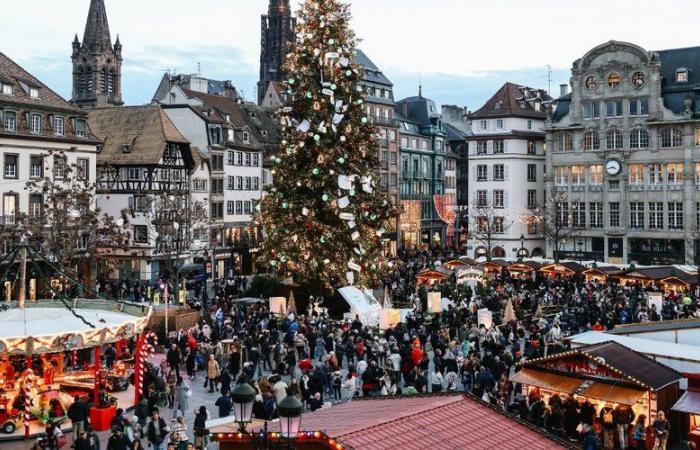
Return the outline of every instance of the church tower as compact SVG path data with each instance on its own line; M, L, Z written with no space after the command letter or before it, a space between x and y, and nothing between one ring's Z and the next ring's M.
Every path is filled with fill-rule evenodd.
M270 0L268 14L261 16L261 43L260 66L260 78L258 84L258 104L262 103L267 89L270 82L278 82L282 80L282 67L289 45L295 41L295 33L296 19L292 17L289 0Z
M82 44L78 39L77 33L72 44L73 82L73 92L71 101L81 107L95 107L118 106L123 105L121 90L121 79L122 49L118 36L113 46L111 40L104 0L91 0L88 16L84 32Z

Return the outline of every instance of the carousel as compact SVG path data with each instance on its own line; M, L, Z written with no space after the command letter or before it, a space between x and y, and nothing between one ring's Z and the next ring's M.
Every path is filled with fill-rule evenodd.
M32 272L23 267L18 271L22 274L14 279L5 273L5 302L0 303L0 440L26 438L40 434L50 422L68 430L72 425L67 417L67 411L76 398L82 398L89 408L91 424L97 430L107 430L118 405L126 410L139 397L129 380L133 380L144 350L144 332L151 313L149 306L105 299L66 298L65 289L58 289L48 280L43 284L53 290L53 299L36 299L36 279L30 277ZM62 277L62 281L79 282ZM17 292L17 300L12 299Z

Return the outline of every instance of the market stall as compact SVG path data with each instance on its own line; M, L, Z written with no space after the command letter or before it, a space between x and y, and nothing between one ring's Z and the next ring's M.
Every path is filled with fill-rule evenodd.
M449 279L451 272L450 270L441 267L437 267L433 269L427 268L422 270L417 273L416 277L416 281L418 285L425 284L431 286L437 282L441 282Z
M452 260L447 262L443 264L443 267L452 270L469 267L468 266L470 265L466 262L458 259L456 260Z
M99 300L73 299L70 309L58 300L43 300L28 302L22 307L15 303L9 303L7 309L0 311L0 403L8 417L13 418L17 429L6 435L19 438L41 432L48 421L69 424L65 413L76 397L84 397L91 406L92 425L98 429L107 429L118 403L126 407L133 405L134 393L127 380L134 369L134 359L125 342L142 333L149 320L150 307Z
M582 264L570 261L565 262L555 263L544 265L538 269L543 275L549 278L559 279L560 278L567 278L584 272L586 269Z
M510 274L511 278L522 279L526 280L529 279L533 279L536 272L543 265L535 261L519 261L511 264L506 268Z
M610 277L621 273L623 270L615 266L603 266L601 267L593 267L586 270L582 272L585 279L588 282L595 280L602 283L607 282Z
M656 417L657 412L663 410L667 415L672 423L678 420L677 415L670 410L679 397L679 383L683 378L682 374L650 359L616 342L608 341L602 343L578 348L546 357L533 359L517 364L520 370L510 377L511 382L522 385L522 394L527 397L538 396L546 401L555 394L563 398L571 396L577 399L587 399L595 408L597 417L602 408L631 408L636 415L645 414L650 424ZM671 442L679 435L672 427Z
M696 446L700 446L700 374L685 374L688 379L688 389L673 406L671 410L681 413L685 419L681 423L683 437L689 441L695 442Z
M501 259L491 259L493 260L483 262L479 264L479 267L483 269L485 275L500 274L503 268L507 267L510 263L508 261Z

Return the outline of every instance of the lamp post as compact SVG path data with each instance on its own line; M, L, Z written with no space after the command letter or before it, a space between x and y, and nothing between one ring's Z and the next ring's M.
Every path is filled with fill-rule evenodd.
M582 261L583 257L583 248L584 244L583 241L578 241L577 246L578 244L579 256L579 263Z
M239 432L246 433L246 425L252 421L252 412L254 400L256 392L248 383L241 383L232 391L231 396L233 405L234 415L236 422L239 426Z
M280 420L281 435L287 439L287 449L292 450L292 441L297 435L299 431L302 418L303 405L295 396L289 395L282 400L278 405L278 409Z
M525 238L524 234L521 234L520 238L521 244L520 250L518 252L518 260L521 261L522 261L524 253L524 244Z

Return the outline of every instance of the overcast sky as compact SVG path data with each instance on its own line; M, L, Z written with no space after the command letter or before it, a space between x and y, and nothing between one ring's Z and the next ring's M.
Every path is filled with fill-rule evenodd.
M615 2L590 0L352 0L353 25L366 53L394 83L396 99L415 94L421 78L424 95L444 104L466 105L475 111L505 80L548 89L547 64L552 67L552 91L557 92L559 84L568 82L571 63L591 48L610 39L629 41L648 49L663 49L700 45L697 20L700 15L700 0L619 0ZM182 73L195 73L199 62L203 76L216 79L230 79L250 99L254 99L259 69L260 15L267 10L268 0L105 0L113 40L119 33L123 48L123 95L127 104L148 103L164 71L170 69ZM0 19L0 49L65 97L70 97L71 70L71 42L76 32L81 39L90 0L5 0ZM291 0L295 9L300 0Z

